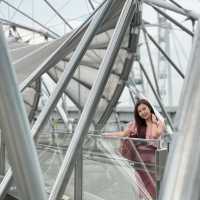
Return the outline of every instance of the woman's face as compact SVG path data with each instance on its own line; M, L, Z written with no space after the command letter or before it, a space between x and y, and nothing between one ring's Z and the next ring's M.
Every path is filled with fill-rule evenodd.
M145 104L140 104L137 109L138 113L138 114L141 118L146 120L150 118L151 118L151 113L149 107Z

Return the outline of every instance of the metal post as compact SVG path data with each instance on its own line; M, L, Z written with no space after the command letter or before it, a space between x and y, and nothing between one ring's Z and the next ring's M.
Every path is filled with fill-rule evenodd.
M0 130L0 175L4 175L5 173L5 143L3 135L1 131L1 128Z
M74 176L75 180L74 189L74 200L82 200L83 198L83 154L82 147L80 147L79 150L77 159L75 163L75 172Z
M155 70L155 68L151 54L150 48L149 45L146 34L144 25L143 28L143 34L146 47L150 63L152 71L155 84L157 92L157 93L160 97L160 94L158 82Z
M128 82L126 85L129 91L130 96L133 104L135 105L136 102L132 93L132 91Z
M0 184L0 200L4 200L5 197L8 192L9 189L13 181L12 172L11 168L9 168L2 181Z
M157 15L158 21L158 40L157 45L159 45L160 49L156 46L158 49L158 55L157 60L158 58L157 66L159 82L160 90L160 97L162 100L163 104L168 105L166 104L170 105L169 102L169 101L171 97L169 91L171 92L168 87L167 83L169 83L169 76L168 71L171 69L169 65L169 62L166 61L166 59L160 51L161 47L167 55L171 55L169 54L170 46L169 33L170 25L165 17L164 17L158 13ZM166 28L161 28L161 26L163 26Z
M113 111L113 114L115 118L117 126L117 129L121 131L123 130L123 127L121 126L121 122L118 114L115 108Z
M174 68L183 79L185 77L183 73L182 72L171 59L159 45L158 43L157 45L157 43L149 33L145 30L146 33L149 38L153 43L159 50L166 59Z
M36 152L30 133L30 129L23 102L18 90L16 78L8 56L5 41L3 34L2 27L0 27L0 50L1 48L0 57L0 118L0 126L4 135L4 137L8 153L8 157L11 164L14 176L20 196L22 200L46 200L46 196L42 176L38 159Z
M199 149L200 145L199 135L200 125L199 121L200 117L200 81L199 77L200 71L200 61L199 57L200 53L200 22L199 20L195 34L192 51L190 57L187 70L187 76L184 82L182 93L180 99L180 104L179 110L177 114L178 124L178 133L174 134L174 139L170 149L169 155L163 181L161 185L161 190L159 198L161 200L167 200L171 199L182 200L200 200L200 194L199 190L200 186L200 181L199 177L200 171L200 153Z
M106 51L102 62L100 66L98 75L96 80L92 88L89 96L85 105L80 119L67 151L67 152L60 170L57 178L50 195L49 200L54 200L58 199L62 196L71 175L79 150L82 145L84 137L87 133L90 125L92 121L97 106L101 98L100 98L102 94L112 69L113 64L119 50L124 35L127 29L134 14L135 3L131 0L127 0L125 4L116 26L113 35Z
M129 78L126 84L129 90L130 95L132 100L133 105L135 105L137 100L137 93L141 93L140 92L137 87L135 81L131 78L133 77Z

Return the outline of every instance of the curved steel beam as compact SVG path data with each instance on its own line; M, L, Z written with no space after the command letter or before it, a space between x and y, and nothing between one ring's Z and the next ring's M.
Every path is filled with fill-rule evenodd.
M134 61L137 53L137 48L139 37L141 21L141 4L137 9L136 7L136 11L133 17L132 24L131 22L130 29L129 42L127 50L127 56L124 62L124 70L121 75L120 80L121 80L116 89L111 100L110 99L110 104L107 106L106 111L101 117L98 123L98 128L101 129L106 122L110 115L113 111L113 107L116 106L118 100L125 86Z
M124 6L115 29L114 33L107 49L107 51L103 60L100 67L99 75L94 84L92 88L89 96L85 105L78 124L76 129L71 140L69 147L56 180L51 193L48 200L53 200L58 199L62 196L70 177L81 146L84 140L84 137L87 133L95 112L94 112L100 100L100 96L103 92L110 73L111 73L111 69L114 63L114 61L118 53L119 48L126 30L129 25L130 21L133 16L134 5L135 1L127 0Z
M144 2L145 3L151 6L156 6L167 9L180 14L186 16L195 20L199 20L198 19L200 16L200 14L193 11L180 8L163 0L143 0Z
M61 36L59 35L53 31L46 27L42 24L36 20L31 17L27 14L23 12L6 1L4 0L1 1L7 5L21 14L26 17L30 20L34 22L49 32L51 32L55 37L56 35L56 39L57 38Z
M166 13L164 12L160 9L154 6L152 7L160 14L170 21L181 29L185 32L192 36L193 38L194 34L194 33L185 27L181 24Z
M41 30L36 29L31 27L26 26L18 23L12 22L8 20L0 18L1 23L4 25L8 25L12 27L16 27L22 29L36 33L37 33L45 37L45 38L49 38L56 39L56 37L52 35L47 32L45 32Z
M88 0L89 3L92 9L95 10L95 8L92 2L92 0Z
M144 29L144 30L148 37L151 41L158 49L166 59L171 65L171 66L175 67L174 68L180 76L181 76L184 80L185 76L183 73L176 65L171 59L159 45L152 36L148 33L146 29Z
M36 90L36 93L34 97L33 103L31 107L32 108L30 112L28 117L30 122L33 120L35 113L35 112L37 109L40 97L41 85L41 79L36 80L36 84L35 82L36 85L34 89Z

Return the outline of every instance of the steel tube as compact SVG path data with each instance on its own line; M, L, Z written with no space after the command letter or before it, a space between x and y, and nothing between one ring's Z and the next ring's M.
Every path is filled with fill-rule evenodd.
M53 93L50 97L50 98L47 104L39 116L36 122L32 128L32 133L33 137L37 137L37 135L43 126L52 109L54 108L63 92L67 86L74 72L78 66L82 58L94 35L103 19L106 12L110 8L111 4L111 1L108 1L108 3L104 4L104 6L95 14L94 19L89 26L81 40L73 55L61 76Z
M112 69L113 64L119 50L124 35L134 13L134 7L135 3L131 0L127 0L125 4L119 19L115 28L115 30L108 47L102 62L100 66L99 72L96 80L92 88L89 96L76 129L74 133L70 144L62 165L55 183L53 187L52 192L50 195L49 200L54 200L58 199L62 196L70 177L79 151L79 149L82 145L84 137L87 133L95 112L94 112L99 102L105 86Z
M195 20L199 20L198 19L200 16L200 14L190 10L182 9L178 7L163 0L144 0L144 4L145 3L151 6L157 6L162 8L167 9L174 12L178 13L182 15L184 15Z
M29 123L27 117L22 98L18 90L16 78L13 67L11 65L6 46L5 41L3 34L2 27L0 29L0 45L1 49L0 58L1 62L0 63L0 125L5 141L8 153L8 157L11 164L14 176L21 199L25 200L29 199L30 200L46 200L46 195L44 187L44 184L40 167L39 162L34 144L31 138Z

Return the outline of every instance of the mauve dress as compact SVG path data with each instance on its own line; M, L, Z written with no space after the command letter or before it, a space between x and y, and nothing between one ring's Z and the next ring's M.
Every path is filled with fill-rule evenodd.
M153 164L155 164L155 152L157 147L151 143L147 144L144 144L136 146L136 148L140 156L140 159L137 153L136 155L135 149L131 151L133 155L131 159L132 160L141 162L141 158L144 163ZM145 168L141 167L141 169L138 169L136 170L140 177L146 189L154 200L156 197L156 184L155 173L149 172ZM134 122L132 122L128 124L129 136L131 138L138 138L136 134L134 133L138 131ZM152 130L147 129L146 132L146 139L153 139L153 137L151 131Z

